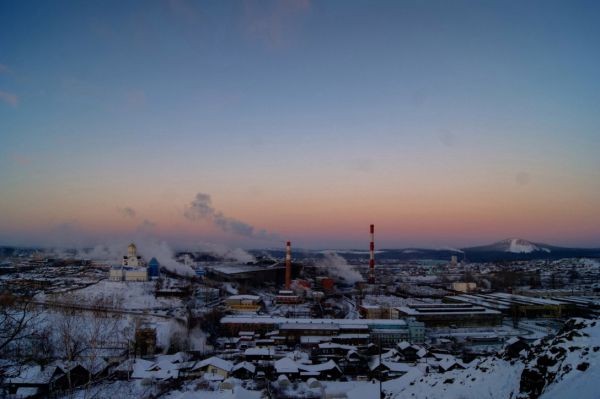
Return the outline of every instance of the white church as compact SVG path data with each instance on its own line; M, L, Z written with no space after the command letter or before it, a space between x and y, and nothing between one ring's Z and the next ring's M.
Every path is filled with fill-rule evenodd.
M114 266L110 268L109 280L114 281L148 281L149 279L147 264L142 257L137 254L137 249L134 243L131 243L128 247L128 255L122 257L121 266Z

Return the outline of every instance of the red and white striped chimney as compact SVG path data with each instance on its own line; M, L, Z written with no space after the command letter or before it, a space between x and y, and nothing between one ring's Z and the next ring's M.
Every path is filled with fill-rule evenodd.
M375 247L374 242L374 224L370 224L370 251L369 272L369 283L374 283L375 281L375 262L374 251Z
M285 266L286 266L285 273L285 289L289 290L291 285L291 242L287 241L286 247Z

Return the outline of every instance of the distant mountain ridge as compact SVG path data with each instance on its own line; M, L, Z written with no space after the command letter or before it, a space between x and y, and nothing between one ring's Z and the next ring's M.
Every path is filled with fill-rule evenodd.
M491 245L467 248L464 250L475 251L494 251L514 253L530 253L540 251L550 253L552 246L545 244L531 242L521 238L510 238L491 244Z
M533 242L520 238L509 238L488 245L462 248L447 248L433 249L412 247L408 248L382 248L376 250L376 260L389 260L393 259L404 260L417 260L428 259L449 261L452 256L457 256L458 260L464 260L476 262L529 260L538 259L546 259L550 260L574 257L590 257L595 258L600 257L600 248L574 248L562 247L541 243ZM331 250L349 260L368 259L368 251L364 249L346 249L342 250ZM293 249L293 257L297 259L320 257L326 251L316 250ZM250 251L255 254L267 252L273 256L278 257L283 257L283 250Z
M600 258L600 248L578 248L562 247L541 243L533 242L520 238L509 238L487 245L462 248L440 248L436 249L411 247L405 248L377 248L375 252L376 262L388 260L400 260L404 261L429 259L433 260L448 261L456 255L459 261L465 260L475 262L508 261L543 259L553 260L564 258L576 258L581 257ZM334 252L348 260L360 261L368 259L369 254L368 248L350 249L313 250L292 247L292 257L297 260L324 257L327 252ZM285 256L284 249L272 248L268 249L258 249L247 251L260 259L268 258L280 259ZM7 246L0 246L0 256L13 256L19 253L32 253L43 248L23 248ZM204 261L220 261L220 257L210 254L206 254L200 258ZM182 249L180 252L189 252Z
M520 260L543 259L558 259L572 257L600 257L600 248L576 248L562 247L541 243L532 242L521 238L509 238L489 245L465 248L462 249L467 259L474 261L497 260Z

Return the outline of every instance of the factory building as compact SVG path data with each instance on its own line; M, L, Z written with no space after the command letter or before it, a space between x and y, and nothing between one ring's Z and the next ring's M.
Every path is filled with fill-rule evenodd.
M392 319L392 310L390 307L386 306L367 304L362 304L358 306L358 310L362 317L366 319Z
M221 324L226 335L235 336L241 331L248 331L256 333L265 333L278 330L278 340L289 345L297 344L309 337L316 342L336 341L341 343L345 340L365 340L385 346L389 346L404 340L415 343L423 342L425 325L413 319L399 320L331 319L295 319L267 316L228 316L221 319Z
M212 303L219 301L220 297L220 293L219 289L203 286L199 286L201 287L196 288L194 292L194 297L200 305L204 305Z
M320 276L316 278L317 285L321 287L324 291L328 292L332 292L334 289L335 283L333 279L329 277L327 277Z
M478 306L471 304L414 304L395 308L396 313L398 318L413 318L423 323L428 327L437 327L454 325L460 327L483 326L492 326L501 325L502 321L502 314L500 311L486 308L482 306Z
M260 296L254 295L234 295L225 299L225 303L230 310L237 313L244 312L256 312L261 309L262 304L262 300Z
M250 284L263 285L266 283L272 283L278 285L285 283L286 266L278 264L266 266L260 265L225 264L207 267L207 274L216 277L218 280L236 282L242 284ZM292 277L297 275L300 269L300 265L292 263L291 268Z
M112 281L148 281L149 277L148 274L148 269L142 257L137 254L137 249L134 243L131 243L128 247L128 255L124 256L120 266L112 266L109 273L109 279Z
M294 293L294 291L290 290L280 290L276 296L275 297L275 303L280 304L298 304L302 303L302 298Z
M507 315L515 316L514 312L518 312L519 317L533 318L538 317L560 318L565 315L573 314L575 310L576 306L568 302L554 299L531 297L505 293L492 293L490 294L468 294L445 297L443 301L457 303L466 303L499 311Z

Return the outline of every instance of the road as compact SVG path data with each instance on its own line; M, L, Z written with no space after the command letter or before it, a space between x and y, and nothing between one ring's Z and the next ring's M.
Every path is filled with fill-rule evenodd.
M343 297L346 305L348 309L346 313L345 319L357 319L361 318L359 313L356 309L356 304L352 299L345 295Z

